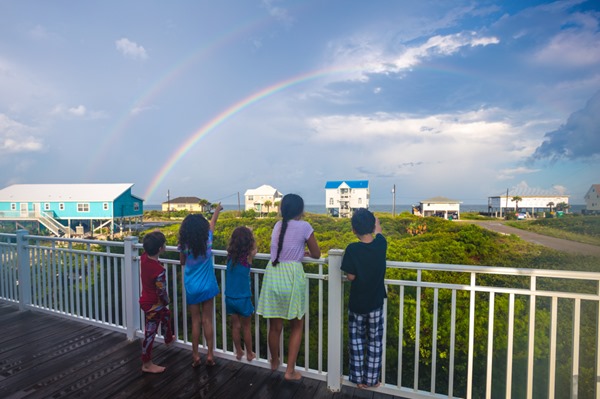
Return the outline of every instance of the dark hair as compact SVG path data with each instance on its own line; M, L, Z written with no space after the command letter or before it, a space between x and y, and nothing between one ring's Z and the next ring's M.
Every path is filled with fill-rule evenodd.
M207 247L207 243L209 235L210 224L206 218L200 214L189 214L184 219L179 230L179 244L182 250L190 250L195 258L206 255Z
M271 265L276 266L279 262L279 257L282 249L285 233L287 229L288 221L301 215L304 211L304 201L298 194L286 194L282 199L280 205L282 220L281 229L279 233L277 252L275 259Z
M228 254L227 258L233 262L231 263L235 266L238 262L245 266L249 266L247 260L249 255L253 249L255 244L255 240L252 231L248 228L244 226L239 226L233 231L227 249Z
M363 208L359 208L353 215L351 220L351 224L354 231L359 235L363 235L373 233L375 226L375 217L372 212Z
M166 242L166 237L162 232L158 231L153 231L146 234L143 239L143 246L144 250L148 255L153 256L157 255L162 247Z

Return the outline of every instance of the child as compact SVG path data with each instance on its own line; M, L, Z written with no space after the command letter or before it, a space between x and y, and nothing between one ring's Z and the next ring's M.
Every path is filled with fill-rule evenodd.
M239 361L243 356L244 352L241 345L241 338L240 331L243 326L243 338L246 351L246 355L247 361L251 361L255 358L255 354L252 350L251 319L254 309L251 298L251 288L250 273L251 263L257 251L257 246L251 230L249 228L241 226L236 228L233 232L227 250L228 254L226 276L225 302L227 314L231 315L232 335L236 353L236 357Z
M167 306L170 302L166 286L166 272L163 266L158 261L159 255L164 252L166 239L163 233L157 230L144 235L143 242L144 253L141 257L141 273L142 293L138 303L145 314L145 334L142 346L142 371L150 373L164 373L165 367L157 365L152 362L152 349L159 323L161 326L161 332L168 346L174 339L170 319L170 312Z
M386 257L387 243L383 235L378 219L367 209L359 209L353 215L351 221L353 231L359 241L348 245L343 258L341 268L346 274L348 279L351 283L349 305L349 380L354 383L360 388L376 387L380 386L380 376L382 360L382 344L384 323L383 304L384 300L387 296L384 281L386 269Z
M219 203L216 208L209 223L204 216L197 214L191 214L185 217L180 227L179 238L180 264L185 267L184 274L184 284L186 291L186 301L192 317L192 350L193 358L192 367L200 366L200 356L198 350L200 338L200 322L203 329L207 345L207 356L206 365L211 366L215 365L213 353L213 313L214 297L219 294L219 289L215 275L212 253L213 232L220 212L222 208Z
M278 369L280 362L279 344L284 320L289 320L291 328L289 340L287 368L283 377L287 380L298 380L302 377L300 373L294 369L303 334L303 320L305 309L305 300L306 279L301 261L306 254L314 258L320 258L320 250L314 236L313 229L309 223L301 220L304 213L304 202L300 196L293 194L288 194L283 197L280 205L282 220L277 222L273 229L271 239L271 260L266 268L259 299L257 313L270 320L268 336L268 344L271 357L270 362L273 371ZM307 244L309 253L304 252Z

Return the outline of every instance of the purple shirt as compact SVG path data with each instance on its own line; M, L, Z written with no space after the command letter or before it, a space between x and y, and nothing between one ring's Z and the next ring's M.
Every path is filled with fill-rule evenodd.
M289 220L285 234L282 249L279 258L279 262L290 261L300 261L304 258L306 242L313 232L313 228L308 222L301 220ZM283 221L278 221L273 228L271 240L271 260L274 261L277 255L278 244L279 240L279 235Z

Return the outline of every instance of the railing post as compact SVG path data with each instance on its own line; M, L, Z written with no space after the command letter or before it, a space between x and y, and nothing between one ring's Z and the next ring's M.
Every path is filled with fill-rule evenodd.
M342 345L343 341L342 336L344 330L343 325L342 307L343 303L342 290L342 279L341 264L344 251L339 249L331 249L328 253L328 320L327 337L328 341L327 348L327 386L330 391L340 391L342 379Z
M136 253L134 247L138 242L138 238L129 236L124 239L124 278L122 298L125 300L125 325L127 333L127 339L131 341L135 339L135 332L139 327L135 321L139 320L135 315L138 310L139 286L139 271L138 264L135 260Z
M16 233L17 253L18 271L18 287L19 309L22 311L27 309L27 306L31 304L31 270L29 252L27 248L27 241L24 237L28 234L28 230L17 230Z

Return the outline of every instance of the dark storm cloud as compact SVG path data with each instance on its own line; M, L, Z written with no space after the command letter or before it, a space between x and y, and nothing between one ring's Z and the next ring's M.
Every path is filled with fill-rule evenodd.
M564 159L572 160L581 159L586 159L600 155L600 90L589 100L583 109L574 113L568 118L567 123L563 125L558 129L554 131L546 133L543 143L538 147L532 157L532 160L547 159L553 160Z

